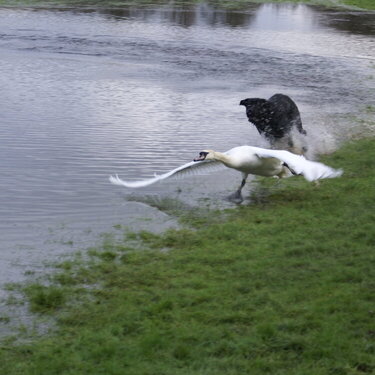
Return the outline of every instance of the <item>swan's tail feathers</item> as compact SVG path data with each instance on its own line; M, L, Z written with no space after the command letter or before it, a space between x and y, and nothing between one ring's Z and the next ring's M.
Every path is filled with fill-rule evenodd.
M310 161L305 161L308 162L307 168L302 169L304 170L299 173L304 176L306 180L311 181L320 180L318 179L335 178L340 177L343 173L343 169L335 169L328 166L322 163Z
M340 169L335 169L326 165L322 163L308 160L303 156L294 154L284 150L273 150L257 149L257 155L261 157L272 157L277 158L292 171L293 174L298 175L302 175L306 180L310 181L314 181L319 179L330 178L335 178L341 176L344 172Z
M332 173L330 177L328 178L333 178L340 177L342 176L344 172L343 169L332 169Z

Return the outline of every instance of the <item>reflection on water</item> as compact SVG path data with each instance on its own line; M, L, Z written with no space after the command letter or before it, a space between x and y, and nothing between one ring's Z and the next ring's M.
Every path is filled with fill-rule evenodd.
M199 26L220 27L226 26L235 27L243 27L255 29L264 29L269 28L280 31L294 29L309 31L320 29L324 26L354 34L375 35L374 12L360 12L335 10L323 7L311 7L300 4L249 4L241 10L234 10L228 11L224 9L214 7L204 3L194 5L187 5L174 8L169 5L163 7L149 8L128 7L119 9L100 9L84 10L88 13L95 12L119 21L134 19L150 22L174 24L183 27Z
M207 26L211 27L222 26L240 27L250 25L251 19L255 17L255 12L262 5L258 4L252 4L240 11L226 11L222 9L216 8L204 3L193 5L181 6L177 8L172 8L169 6L154 8L146 8L128 7L124 9L110 9L96 10L94 11L120 21L127 19L135 19L150 22L175 24L182 27L201 26Z
M144 177L173 168L192 159L203 148L227 149L244 143L262 146L267 145L248 122L239 101L246 97L269 97L278 91L292 96L299 106L312 149L329 150L352 129L341 119L346 113L359 111L374 103L371 61L374 61L374 14L331 11L299 5L253 5L242 11L224 11L201 3L193 7L170 8L166 7L84 10L52 10L0 9L0 77L1 93L0 204L1 263L0 282L17 280L27 267L34 269L55 254L86 246L98 232L108 230L119 223L134 229L145 228L161 229L176 223L165 215L143 204L125 201L130 192L108 184L108 175L116 173L127 179ZM223 175L173 181L152 186L132 194L151 195L181 199L192 205L218 202L238 184L238 175L229 171Z

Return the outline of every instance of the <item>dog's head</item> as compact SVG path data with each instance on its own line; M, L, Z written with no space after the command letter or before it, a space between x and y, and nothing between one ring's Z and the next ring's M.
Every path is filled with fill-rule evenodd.
M267 101L266 99L256 98L248 98L240 101L239 105L243 105L247 108L248 107L252 107L257 108L255 107L260 107L266 103Z
M242 105L246 107L246 112L247 116L249 119L249 121L260 120L267 114L268 115L270 105L266 99L256 98L248 98L240 101L240 105Z

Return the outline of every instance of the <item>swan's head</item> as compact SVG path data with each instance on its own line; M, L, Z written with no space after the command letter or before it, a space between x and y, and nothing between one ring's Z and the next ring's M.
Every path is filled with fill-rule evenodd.
M193 160L195 161L212 160L214 159L214 151L212 150L205 150L200 152L198 157Z

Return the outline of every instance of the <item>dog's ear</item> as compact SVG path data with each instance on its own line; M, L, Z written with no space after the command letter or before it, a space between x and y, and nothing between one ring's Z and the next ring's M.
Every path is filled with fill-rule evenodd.
M266 113L270 111L272 107L272 104L267 100L263 99L259 99L253 107L254 111L255 109L259 112L262 113Z
M261 105L267 102L267 100L266 99L258 98L249 98L241 100L240 105L243 105L248 108L257 108L263 106Z

